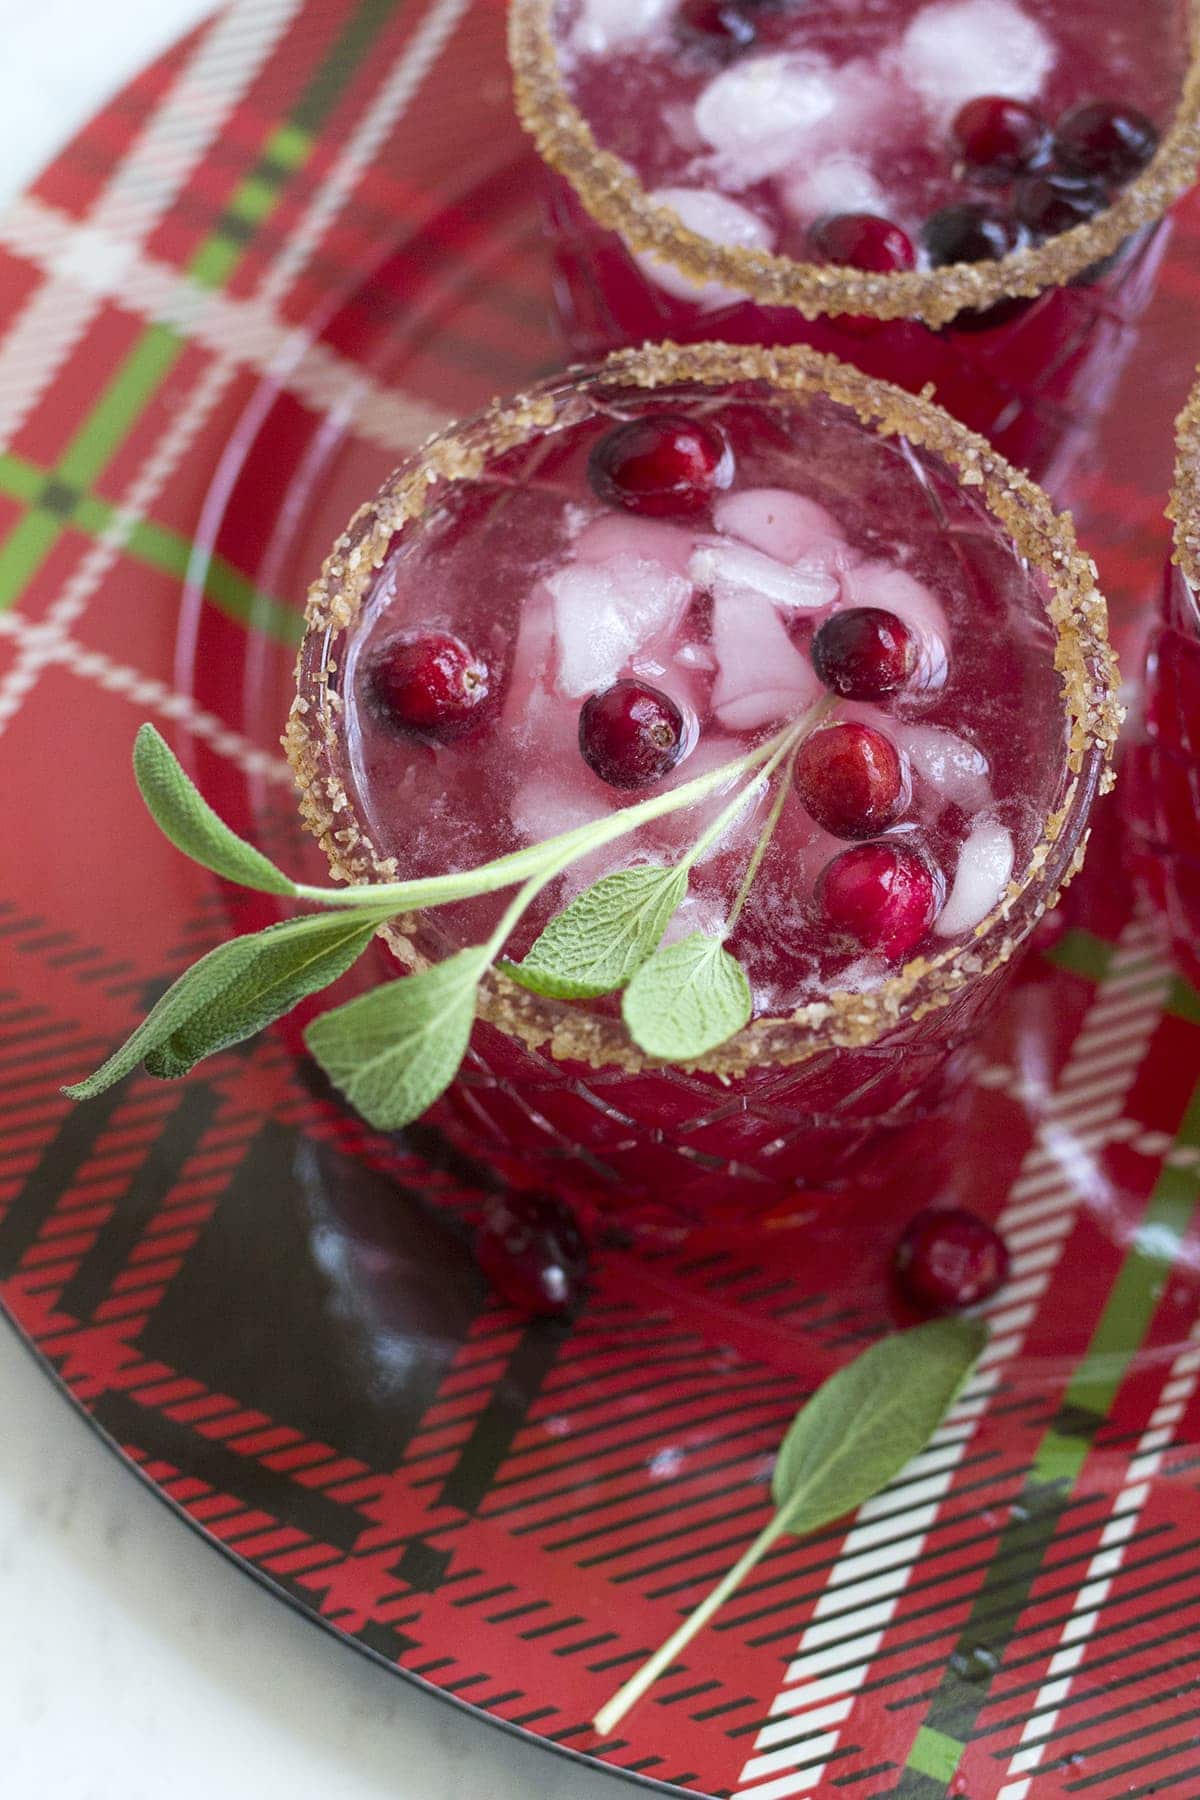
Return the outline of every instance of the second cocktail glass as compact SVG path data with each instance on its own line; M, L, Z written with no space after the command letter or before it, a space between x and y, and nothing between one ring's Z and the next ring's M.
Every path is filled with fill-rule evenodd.
M1199 146L1200 74L1192 61L1197 25L1185 0L1128 0L1096 7L1045 0L896 0L888 8L795 6L776 0L513 0L509 34L518 108L548 167L560 310L572 348L585 356L646 339L807 342L918 392L932 381L942 404L1051 486L1066 476L1110 397L1154 285L1168 230L1163 215L1193 179Z

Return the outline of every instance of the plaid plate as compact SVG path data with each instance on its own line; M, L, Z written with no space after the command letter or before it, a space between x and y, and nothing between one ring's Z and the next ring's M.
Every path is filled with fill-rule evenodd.
M164 847L136 803L127 755L139 719L159 722L224 812L278 854L304 860L277 746L304 586L333 531L400 453L441 420L556 363L535 171L509 109L499 0L242 0L185 40L111 102L0 221L0 756L13 776L0 908L0 1291L9 1318L124 1459L193 1525L310 1616L407 1675L504 1724L662 1787L717 1796L1009 1800L1200 1793L1197 1425L1200 1420L1200 1001L1163 960L1159 928L1127 891L1119 814L1110 807L1065 936L1028 966L945 1148L944 1189L997 1219L1015 1255L983 1370L929 1450L847 1527L781 1546L609 1742L586 1721L764 1523L772 1449L803 1394L891 1320L886 1251L913 1202L901 1189L805 1204L750 1235L698 1237L675 1258L609 1256L577 1321L530 1324L489 1297L470 1263L463 1223L488 1176L447 1156L430 1129L382 1141L345 1114L296 1055L294 1028L220 1057L179 1085L137 1079L86 1107L69 1108L58 1086L96 1062L179 967L231 927L265 921L268 902L227 893ZM1170 422L1188 383L1200 208L1183 209L1157 301L1104 440L1070 494L1133 648L1165 556Z

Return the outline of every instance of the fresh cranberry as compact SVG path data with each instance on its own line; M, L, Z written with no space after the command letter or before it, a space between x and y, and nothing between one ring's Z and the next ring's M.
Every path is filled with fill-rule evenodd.
M1047 155L1051 134L1047 123L1035 109L1021 102L1001 96L983 96L969 102L960 109L953 122L952 135L970 174L984 182L1002 184L1037 165Z
M936 1312L954 1311L980 1303L994 1294L1006 1281L1009 1271L1009 1253L1003 1240L991 1225L969 1210L961 1208L930 1208L916 1215L902 1235L895 1252L894 1267L898 1281L908 1298L922 1310Z
M998 260L1016 248L1021 243L1021 232L1015 220L1000 208L983 202L963 202L946 207L931 215L923 227L922 240L931 262L936 266Z
M874 701L893 693L904 686L916 668L917 646L907 625L896 615L882 608L858 607L832 615L817 631L811 643L811 657L817 673L825 686L847 699Z
M702 40L710 47L727 54L747 48L756 41L757 29L751 16L752 6L733 0L683 0L677 16L684 33Z
M809 229L809 246L817 260L870 272L884 273L911 270L915 265L915 248L905 232L886 218L867 213L842 213L819 220Z
M873 727L859 722L844 722L815 731L801 745L794 764L794 785L805 808L818 825L835 836L852 839L873 837L895 820L908 801L909 789L904 763L892 742Z
M579 722L579 747L584 760L598 777L614 787L629 789L653 783L664 777L679 759L683 749L684 723L682 712L669 695L646 683L626 678L589 697L581 708Z
M1054 236L1086 221L1104 209L1108 203L1107 191L1097 182L1086 177L1052 171L1027 177L1017 184L1013 198L1014 210L1021 221L1036 237L1043 239Z
M850 847L832 859L822 872L818 886L818 899L829 925L863 949L899 961L924 937L937 911L938 890L933 871L922 853L900 842L882 841Z
M1136 109L1110 101L1092 101L1075 106L1058 121L1054 137L1054 155L1060 166L1069 172L1090 176L1112 185L1124 185L1148 165L1159 144L1159 130L1148 117Z
M493 1289L505 1300L529 1314L560 1317L573 1309L579 1300L588 1269L587 1248L576 1217L566 1204L549 1194L516 1192L491 1202L473 1243L476 1262Z
M370 675L375 696L392 722L403 729L445 738L459 734L472 720L474 714L489 692L488 669L459 638L443 632L430 632L414 637L398 637L385 644L374 659Z
M717 488L727 454L724 439L715 427L676 415L662 414L628 421L605 434L591 451L588 470L592 487L602 501L642 515L656 517L696 514L707 506Z

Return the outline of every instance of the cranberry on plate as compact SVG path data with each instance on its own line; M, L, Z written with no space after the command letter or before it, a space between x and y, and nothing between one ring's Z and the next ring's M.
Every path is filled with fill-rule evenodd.
M524 1312L540 1316L562 1316L573 1310L580 1300L588 1269L588 1250L573 1209L551 1194L515 1191L491 1201L474 1240L474 1258L489 1283L501 1297Z
M960 1310L982 1302L997 1292L1009 1275L1009 1253L1002 1237L990 1224L966 1208L929 1208L916 1215L904 1232L895 1250L894 1267L898 1282L908 1299L923 1311L944 1312Z

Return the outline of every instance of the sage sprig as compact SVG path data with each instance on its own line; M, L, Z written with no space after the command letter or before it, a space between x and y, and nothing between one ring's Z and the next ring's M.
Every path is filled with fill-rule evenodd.
M987 1327L979 1320L941 1319L881 1339L825 1381L800 1409L783 1440L774 1469L771 1490L775 1511L769 1522L715 1588L594 1717L594 1730L606 1737L715 1614L773 1545L784 1537L805 1535L850 1513L888 1485L927 1444L960 1393L988 1340Z
M178 979L121 1047L93 1074L65 1090L74 1099L92 1098L142 1064L160 1079L178 1078L198 1061L251 1035L346 973L388 919L513 887L518 890L487 943L466 948L434 968L390 982L316 1019L304 1036L311 1054L371 1125L394 1130L418 1117L453 1081L469 1039L479 983L492 966L539 994L579 1000L625 989L623 1014L635 1041L652 1057L694 1060L739 1030L751 1015L747 977L725 946L778 818L784 790L777 793L722 938L693 935L664 950L659 945L687 893L690 871L755 800L832 702L823 699L806 717L703 776L475 868L407 881L324 888L296 881L228 827L205 801L156 729L144 724L134 741L134 775L147 807L163 835L194 862L241 886L322 909L219 945ZM539 893L578 860L660 818L697 804L724 787L734 792L674 865L633 867L601 877L550 920L520 964L502 959L503 946Z

